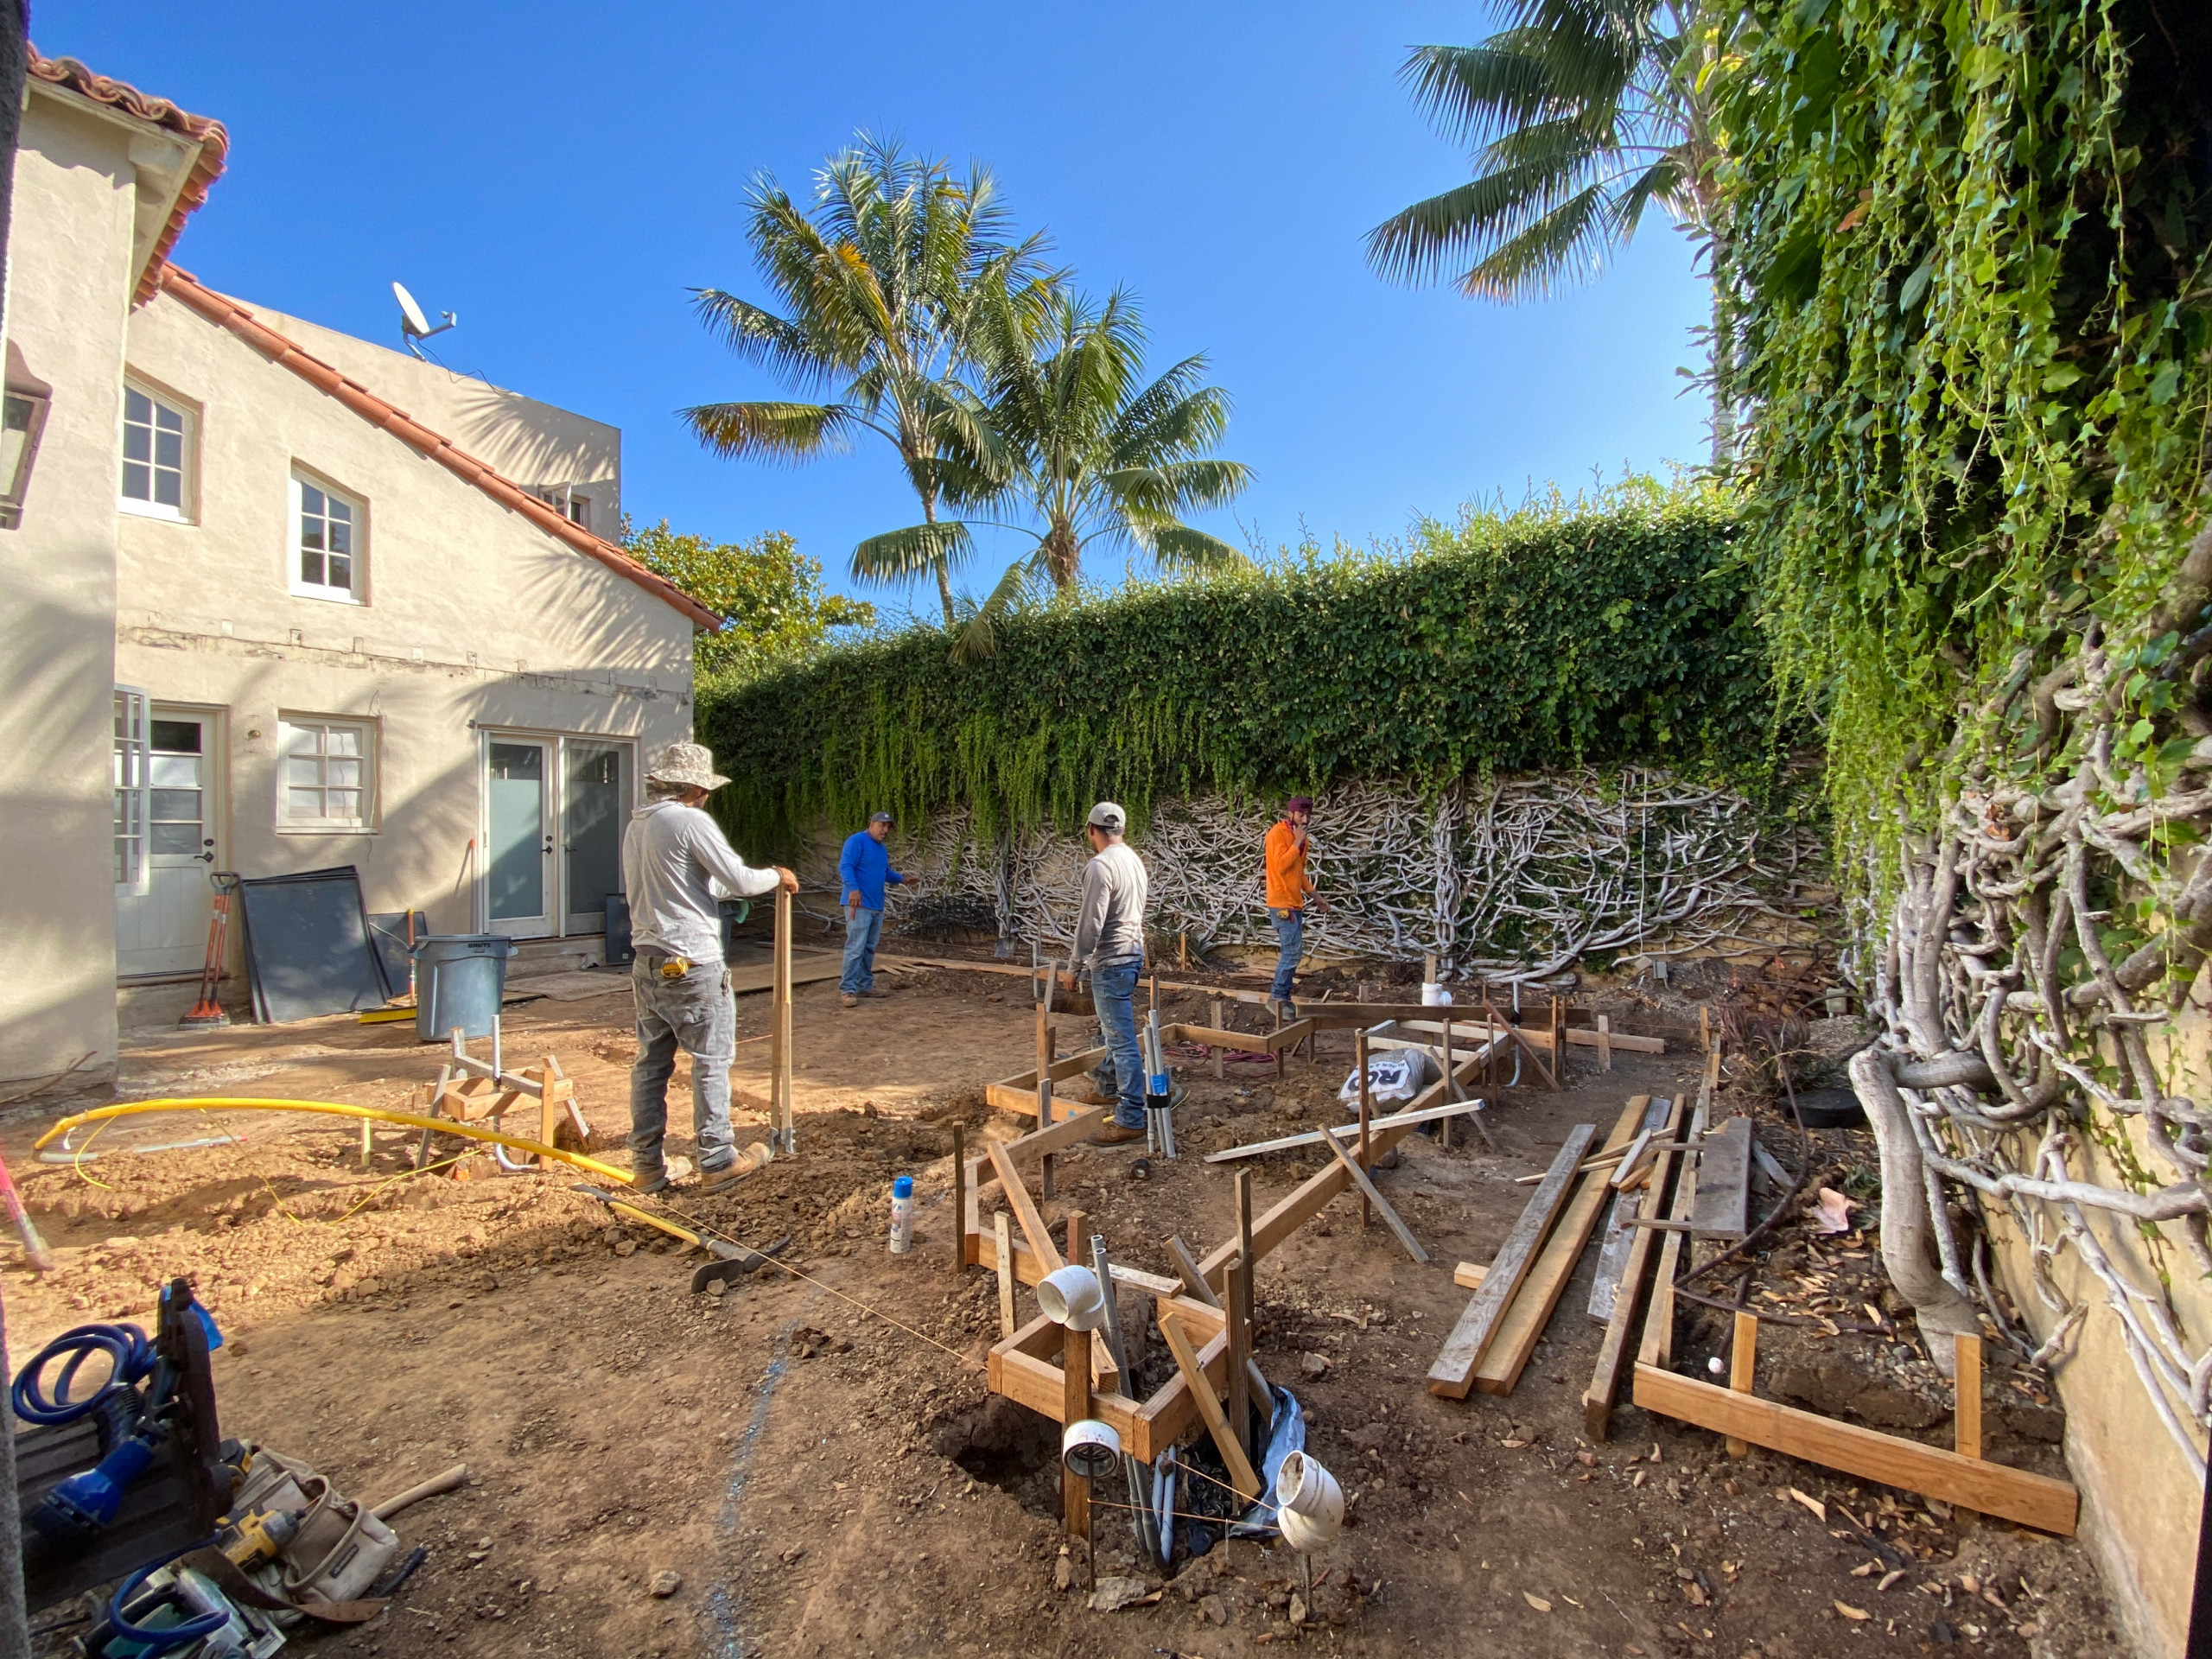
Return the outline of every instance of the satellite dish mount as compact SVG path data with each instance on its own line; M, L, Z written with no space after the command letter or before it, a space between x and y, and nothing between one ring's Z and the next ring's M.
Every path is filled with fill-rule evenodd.
M417 342L455 327L458 324L455 314L448 311L441 314L444 320L439 327L433 327L428 323L425 315L407 289L396 280L391 286L400 309L403 341L406 350L419 359L424 358Z

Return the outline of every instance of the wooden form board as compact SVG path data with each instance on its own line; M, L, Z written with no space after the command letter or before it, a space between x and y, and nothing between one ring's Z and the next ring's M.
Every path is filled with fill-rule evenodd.
M1567 1046L1600 1048L1602 1038L1605 1046L1616 1051L1661 1054L1666 1052L1665 1039L1611 1031L1602 1033L1593 1029L1567 1027L1563 1033ZM1477 1009L1465 1023L1455 1018L1452 1025L1455 1044L1462 1034L1477 1039L1486 1031L1503 1028L1487 1026ZM1440 1034L1444 1027L1434 1017L1435 1008L1424 1008L1421 1018L1399 1020L1398 1023L1406 1029ZM1551 1032L1541 1027L1516 1027L1526 1039L1548 1053L1554 1048Z
M1066 1381L1058 1359L1062 1350L1062 1327L1040 1315L993 1347L986 1361L989 1389L1057 1422L1062 1422ZM1149 1465L1198 1419L1199 1406L1179 1369L1152 1397L1140 1403L1115 1390L1091 1395L1090 1414L1116 1429L1125 1451ZM1224 1316L1191 1298L1179 1295L1160 1299L1160 1313L1173 1313L1197 1345L1196 1360L1217 1394L1227 1380L1229 1344Z
M1644 1189L1621 1191L1618 1185L1622 1174L1655 1137L1671 1141L1679 1110L1676 1100L1663 1096L1655 1099L1647 1109L1643 1128L1624 1153L1607 1184L1613 1188L1613 1198L1592 1286L1589 1314L1600 1325L1609 1323L1636 1240L1650 1236L1650 1230L1633 1227L1628 1224L1645 1205ZM1649 1154L1654 1162L1666 1154Z
M1648 1228L1625 1228L1630 1236L1628 1254L1619 1278L1591 1384L1584 1395L1586 1434L1594 1441L1609 1438L1611 1415L1630 1364L1629 1350L1643 1294L1660 1235ZM1654 1157L1650 1179L1642 1195L1642 1213L1647 1217L1658 1219L1667 1207L1676 1153L1663 1150ZM1684 1103L1677 1096L1670 1105L1663 1132L1671 1141L1681 1128ZM1624 1203L1637 1195L1622 1192L1618 1200Z
M1255 1219L1253 1227L1253 1255L1255 1262L1281 1244L1352 1184L1342 1166L1332 1161ZM1417 1096L1393 1128L1379 1128L1370 1121L1370 1164L1414 1130L1416 1124L1404 1120L1440 1100L1446 1084L1441 1078ZM1205 1280L1218 1292L1222 1288L1224 1267L1239 1252L1239 1242L1233 1238L1209 1253L1199 1265ZM1456 1067L1463 1084L1476 1077L1490 1050L1485 1046L1475 1050Z
M2078 1519L2078 1492L2071 1484L1840 1421L1673 1373L1654 1365L1637 1364L1634 1378L1633 1402L1641 1408L1863 1479L1888 1484L2061 1535L2072 1535Z
M1704 1135L1700 1152L1696 1205L1690 1218L1695 1234L1733 1240L1743 1236L1749 1229L1749 1193L1751 1161L1752 1122L1748 1116L1732 1116Z
M1569 1202L1510 1304L1476 1371L1473 1385L1479 1392L1508 1395L1517 1382L1574 1271L1609 1193L1608 1172L1600 1170L1582 1173ZM1629 1101L1605 1144L1609 1151L1626 1146L1642 1123L1650 1099L1638 1095Z
M1320 1145L1325 1132L1318 1128L1256 1143L1249 1143L1205 1154L1204 1161L1215 1164L1259 1156L1274 1152ZM1478 1103L1469 1100L1370 1120L1370 1133L1382 1128L1411 1127L1468 1115L1478 1109ZM1358 1130L1356 1122L1330 1128L1325 1133L1342 1142L1356 1141Z
M1472 1387L1477 1371L1497 1333L1509 1304L1528 1273L1544 1236L1567 1199L1569 1187L1595 1134L1595 1125L1581 1124L1572 1129L1545 1178L1493 1259L1482 1284L1459 1319L1427 1376L1430 1392L1449 1398L1465 1398Z

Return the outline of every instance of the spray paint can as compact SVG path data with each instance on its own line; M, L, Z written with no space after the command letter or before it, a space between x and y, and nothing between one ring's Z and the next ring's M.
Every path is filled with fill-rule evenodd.
M907 1253L912 1242L913 1213L913 1181L911 1176L901 1175L894 1179L892 1191L891 1221L888 1245L890 1254Z

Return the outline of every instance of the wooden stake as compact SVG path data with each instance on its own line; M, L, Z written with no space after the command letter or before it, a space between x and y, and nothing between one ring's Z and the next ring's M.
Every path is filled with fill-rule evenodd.
M1210 1023L1217 1031L1224 1027L1224 1005L1222 998L1217 996L1211 999ZM1217 1044L1211 1050L1212 1075L1217 1081L1224 1077L1224 1049Z
M964 1152L964 1135L963 1127L956 1123L951 1129L952 1186L952 1261L957 1278L963 1273L967 1263L967 1167Z
M1240 1170L1236 1173L1235 1192L1239 1258L1244 1265L1244 1300L1238 1312L1249 1322L1251 1317L1253 1293L1252 1185L1249 1170Z
M1091 1416L1091 1332L1068 1327L1064 1333L1062 1424L1071 1424ZM1089 1478L1077 1473L1062 1465L1062 1490L1065 1531L1071 1535L1088 1540L1090 1534L1090 1484Z
M1224 1306L1221 1300L1205 1280L1198 1264L1179 1236L1172 1236L1165 1242L1171 1260L1190 1297L1217 1310ZM1264 1421L1271 1429L1274 1412L1272 1391L1253 1360L1248 1356L1245 1367L1248 1381L1251 1385L1251 1398L1258 1403Z
M792 923L792 895L779 886L775 893L773 957L772 974L771 1084L772 1119L777 1153L786 1157L796 1154L796 1140L792 1078L791 950Z
M1228 1263L1225 1292L1223 1300L1227 1317L1226 1328L1228 1335L1227 1416L1231 1433L1249 1456L1251 1449L1249 1397L1244 1363L1249 1353L1249 1332L1245 1315L1249 1293L1249 1262L1240 1259Z
M1160 1314L1159 1326L1195 1403L1230 1471L1233 1489L1248 1502L1258 1497L1263 1485L1242 1447L1231 1433L1211 1382L1199 1363L1196 1352L1177 1315L1172 1311Z
M361 1122L359 1154L360 1166L365 1170L370 1167L372 1148L371 1130L373 1119L364 1118Z
M1356 1073L1357 1083L1358 1153L1357 1167L1364 1172L1371 1164L1370 1141L1371 1090L1369 1071L1368 1033L1363 1027L1355 1033ZM1371 1224L1372 1210L1363 1183L1361 1206L1363 1230ZM1324 1144L1334 1147L1333 1137L1328 1138Z
M1982 1341L1977 1334L1961 1333L1955 1336L1955 1449L1961 1457L1979 1459L1982 1457ZM1979 1516L1974 1510L1961 1510L1957 1517L1961 1521Z
M1442 1020L1441 1046L1446 1103L1464 1098L1465 1092L1458 1082L1453 1050L1452 1020L1448 1012ZM1440 1120L1439 1133L1440 1148L1449 1151L1452 1144L1451 1119Z
M1010 1220L1007 1211L1000 1210L994 1213L998 1295L1002 1340L1011 1338L1016 1330L1015 1282Z
M1090 1254L1086 1238L1087 1214L1080 1210L1070 1210L1065 1217L1066 1259L1078 1264L1087 1262Z
M1729 1387L1733 1393L1748 1394L1753 1393L1758 1324L1756 1314L1738 1310L1734 1316ZM1732 1436L1726 1439L1726 1446L1729 1456L1738 1458L1747 1457L1750 1447L1745 1440Z
M1609 1072L1612 1068L1612 1056L1609 1016L1600 1013L1595 1020L1600 1070Z

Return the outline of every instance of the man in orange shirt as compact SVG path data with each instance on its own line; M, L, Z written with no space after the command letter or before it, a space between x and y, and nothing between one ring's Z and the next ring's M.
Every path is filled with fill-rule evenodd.
M1266 902L1281 947L1269 995L1285 1021L1297 1017L1292 1000L1295 973L1302 955L1305 912L1309 903L1324 914L1329 906L1319 895L1306 869L1308 832L1313 804L1309 797L1293 797L1286 806L1284 818L1271 828L1265 839Z

